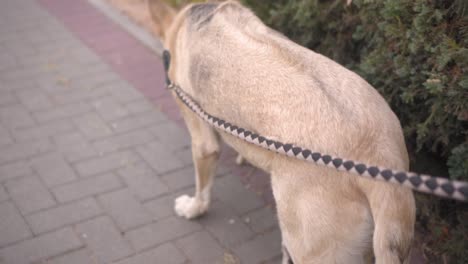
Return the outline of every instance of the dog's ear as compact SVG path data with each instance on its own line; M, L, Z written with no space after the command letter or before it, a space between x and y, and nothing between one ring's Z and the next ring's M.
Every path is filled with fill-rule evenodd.
M149 11L153 20L156 24L158 26L159 30L160 37L164 40L165 36L165 34L167 30L171 24L176 14L176 10L167 4L162 0L148 0L148 5Z

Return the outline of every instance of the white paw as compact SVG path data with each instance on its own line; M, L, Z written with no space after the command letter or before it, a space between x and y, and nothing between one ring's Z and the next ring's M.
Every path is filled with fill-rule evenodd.
M190 197L186 195L183 195L175 199L175 208L174 208L177 215L184 217L188 219L191 219L201 215L202 214L207 211L208 207L208 203L192 197Z
M236 161L235 161L237 165L242 165L244 163L244 159L239 153L237 157L236 156Z

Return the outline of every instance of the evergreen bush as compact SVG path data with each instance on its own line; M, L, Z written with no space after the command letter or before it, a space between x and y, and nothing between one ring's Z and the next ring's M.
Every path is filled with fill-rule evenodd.
M441 173L456 179L468 181L468 0L353 0L348 3L344 0L287 0L265 1L243 0L265 23L302 45L327 56L361 75L383 95L401 121L412 160L412 166L421 172L430 174ZM425 252L436 257L450 256L468 264L467 240L468 242L466 204L423 196L418 196L418 224L426 229L429 234L428 242L431 249ZM439 169L431 170L437 162Z

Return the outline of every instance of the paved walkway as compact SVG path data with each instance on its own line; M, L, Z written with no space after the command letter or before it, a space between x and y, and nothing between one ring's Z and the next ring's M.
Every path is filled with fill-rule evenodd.
M184 193L193 193L194 182L189 137L181 125L180 117L172 100L164 90L161 62L156 56L97 11L84 0L3 0L0 9L0 134L0 264L33 263L117 263L121 264L184 263L278 263L280 255L280 237L274 214L266 204L271 204L271 192L265 191L268 183L267 176L247 166L234 167L235 152L225 149L214 188L214 200L210 213L194 222L175 217L172 207L174 197Z

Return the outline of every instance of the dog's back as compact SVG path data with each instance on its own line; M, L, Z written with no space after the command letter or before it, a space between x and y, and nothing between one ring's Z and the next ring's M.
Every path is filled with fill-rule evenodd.
M300 46L267 27L247 9L236 3L194 5L187 8L179 18L179 25L172 28L172 38L167 41L174 56L174 69L170 72L184 90L189 93L210 113L264 136L334 155L362 161L367 163L404 170L408 169L408 157L399 121L381 96L370 85L357 75L325 57ZM407 258L413 233L414 213L414 203L411 191L385 183L371 181L276 155L239 141L225 134L220 135L243 156L257 166L271 173L272 183L285 245L297 263L351 263L361 261L372 240L377 262L396 263Z

